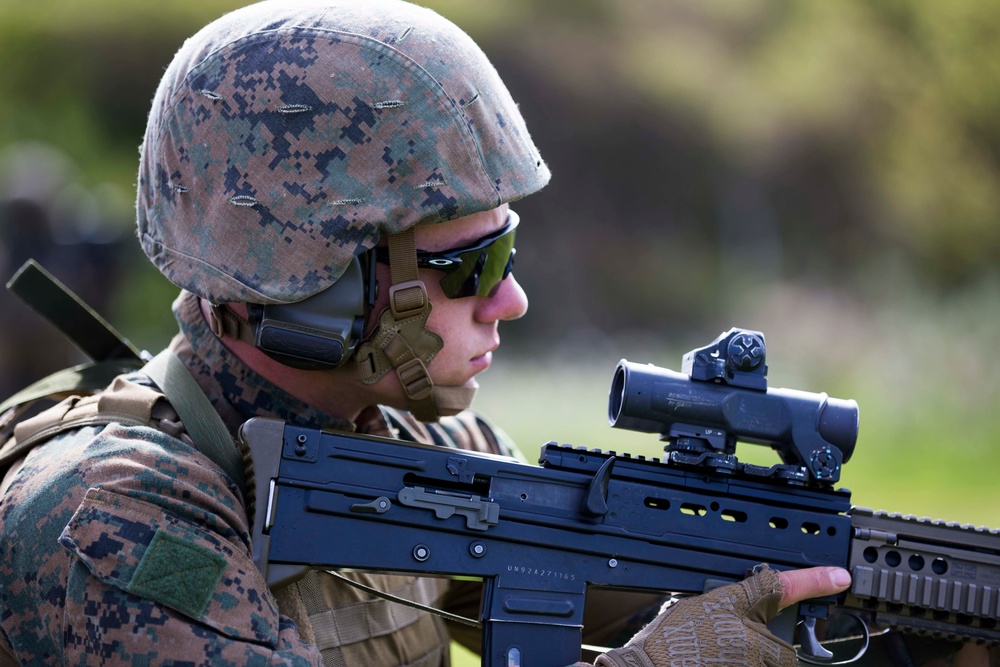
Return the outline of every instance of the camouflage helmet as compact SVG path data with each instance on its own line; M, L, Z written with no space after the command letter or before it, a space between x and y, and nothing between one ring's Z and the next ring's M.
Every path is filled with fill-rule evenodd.
M325 290L342 275L353 257L373 247L383 235L491 209L539 190L549 181L549 171L533 144L516 105L487 57L464 32L432 11L397 0L269 0L229 13L188 39L168 67L155 95L141 154L137 204L139 241L152 262L175 284L214 302L290 303Z

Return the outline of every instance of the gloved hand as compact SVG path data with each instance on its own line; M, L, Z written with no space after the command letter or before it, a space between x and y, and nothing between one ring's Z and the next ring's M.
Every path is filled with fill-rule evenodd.
M595 663L596 667L699 667L707 665L744 665L768 667L796 667L798 661L793 647L770 633L766 625L778 612L782 605L784 588L779 574L762 564L747 580L718 588L705 594L675 602L666 607L659 616L624 646L601 655ZM785 605L797 600L785 599Z

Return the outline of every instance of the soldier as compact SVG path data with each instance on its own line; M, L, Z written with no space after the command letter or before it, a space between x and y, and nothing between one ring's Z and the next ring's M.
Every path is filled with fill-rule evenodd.
M397 0L300 0L256 4L218 19L186 42L167 70L154 98L141 155L137 205L140 243L152 262L182 290L173 307L181 331L169 345L231 434L250 416L273 416L295 424L372 433L504 454L515 453L501 435L467 408L499 342L497 323L524 315L528 301L511 273L518 217L509 204L544 187L550 176L510 95L482 52L464 33L432 12ZM271 592L252 562L244 488L200 448L148 372L124 374L94 400L73 398L18 426L3 452L10 455L0 489L0 656L24 664L210 664L447 665L449 633L437 616L370 597L320 571ZM736 647L742 664L793 665L793 649L769 635L763 625L782 605L844 589L850 580L842 569L822 568L778 574L765 568L746 581L682 603L659 617L627 646L599 657L601 665L668 665L683 647L695 647L704 662L732 659ZM357 575L365 584L421 602L457 606L464 593L433 579ZM598 635L635 631L636 608L606 607ZM716 636L710 622L689 637L681 627L727 604L726 636Z

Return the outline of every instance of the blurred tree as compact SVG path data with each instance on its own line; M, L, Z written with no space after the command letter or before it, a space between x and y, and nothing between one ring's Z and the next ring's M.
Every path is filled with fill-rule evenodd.
M138 3L121 0L40 0L30 3L0 1L0 95L0 146L13 140L36 139L49 142L66 150L89 182L113 181L125 186L133 182L136 168L136 147L141 143L149 103L162 71L184 39L200 26L228 10L247 3L233 1Z
M521 105L555 177L549 192L518 204L525 221L518 273L534 298L533 316L511 328L513 336L560 342L572 336L617 332L626 326L676 334L703 327L719 309L740 303L762 285L790 282L824 284L870 296L872 271L889 257L921 277L921 288L954 289L993 269L1000 252L1000 39L1000 6L986 0L888 0L884 2L801 0L597 0L499 1L429 0L425 3L461 24L490 53ZM184 38L212 18L243 3L219 0L135 3L124 0L42 0L29 4L5 0L0 9L0 146L16 139L41 138L67 150L89 183L109 181L131 188L147 106L161 71Z

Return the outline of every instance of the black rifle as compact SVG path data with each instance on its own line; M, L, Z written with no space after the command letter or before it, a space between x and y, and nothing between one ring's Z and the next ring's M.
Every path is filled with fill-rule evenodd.
M349 568L433 575L480 577L484 583L482 664L533 667L571 664L579 659L584 600L588 586L644 591L695 593L742 578L759 562L780 570L822 565L847 567L855 578L851 590L837 598L800 604L802 658L821 662L831 655L816 640L815 622L833 605L862 612L879 623L955 639L1000 643L1000 533L850 507L850 491L833 488L857 441L858 415L856 403L798 391L767 389L764 340L761 333L735 329L684 357L684 373L621 361L612 381L609 416L613 426L663 434L667 454L662 460L549 444L543 446L538 467L506 458L373 437L299 428L273 420L251 419L240 432L253 454L258 497L253 522L254 559L271 585L290 580L313 568ZM769 468L740 463L734 455L736 441L769 444L783 461Z

